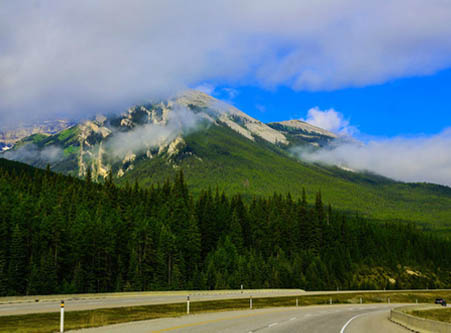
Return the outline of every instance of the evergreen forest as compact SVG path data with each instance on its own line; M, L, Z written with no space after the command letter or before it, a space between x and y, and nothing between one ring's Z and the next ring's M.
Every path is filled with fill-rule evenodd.
M90 174L83 180L35 168L19 163L0 159L0 295L20 295L125 291L206 289L251 288L300 288L308 290L451 288L451 241L417 230L413 224L369 222L355 214L334 209L323 202L321 193L316 193L315 204L307 204L305 191L300 199L275 193L271 196L243 200L240 195L229 196L217 189L205 189L195 196L190 193L181 171L171 180L142 189L136 184L117 187L109 177L102 185L91 180Z

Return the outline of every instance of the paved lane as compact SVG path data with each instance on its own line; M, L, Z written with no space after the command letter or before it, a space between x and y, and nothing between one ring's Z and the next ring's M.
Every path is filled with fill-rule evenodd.
M0 297L0 316L26 314L31 313L58 312L59 308L60 300L65 300L66 306L66 311L131 306L185 302L187 295L190 295L192 301L211 300L239 298L245 298L251 295L255 297L299 296L310 295L333 294L338 292L328 291L307 292L297 289L277 289L267 290L263 289L261 290L245 290L242 292L239 290L203 291L147 292L121 293L82 295L84 294L74 295L30 296L20 297ZM361 291L340 291L337 293L358 293ZM366 292L385 292L383 291L375 290Z
M401 333L406 333L410 331L388 320L389 316L389 310L384 311L379 311L359 316L351 321L342 333L359 333L363 332L376 333L380 332Z
M60 300L65 300L65 310L69 311L132 306L186 302L187 295L190 295L191 301L214 300L223 299L246 298L251 295L255 297L274 297L281 296L302 295L306 293L302 290L290 289L277 289L263 290L237 290L215 291L191 291L157 292L126 293L106 294L45 296L6 298L0 298L0 316L50 312L59 312L60 306Z
M167 318L108 326L100 328L79 330L71 332L90 333L118 333L122 332L131 333L155 333L170 332L193 333L208 333L212 332L225 333L236 333L273 332L277 333L306 332L313 333L318 332L348 333L363 332L374 333L378 332L395 333L403 333L407 331L388 321L389 309L397 305L376 304L374 305L342 305L277 308L215 313L209 313L172 318ZM347 323L355 316L360 316L353 320L344 328Z

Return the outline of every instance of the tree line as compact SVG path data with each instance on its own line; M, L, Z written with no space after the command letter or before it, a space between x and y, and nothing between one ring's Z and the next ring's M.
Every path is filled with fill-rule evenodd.
M94 183L89 175L83 180L29 167L22 164L0 159L0 295L14 295L182 289L216 289L239 288L242 283L247 288L298 288L313 290L407 288L449 288L451 284L451 242L420 232L413 225L369 222L357 215L333 210L331 206L324 205L319 192L313 205L306 202L305 190L300 199L278 194L245 201L239 195L227 196L218 190L207 189L196 197L192 196L181 172L172 180L144 189L137 185L117 187L110 176L103 184Z

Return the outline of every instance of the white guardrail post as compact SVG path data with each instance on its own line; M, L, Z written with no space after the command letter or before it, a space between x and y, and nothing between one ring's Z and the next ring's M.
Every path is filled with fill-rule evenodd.
M190 297L188 294L187 299L187 314L190 314Z
M64 331L64 300L62 300L61 303L60 308L61 306L60 314L61 312L60 317L60 333L63 333Z

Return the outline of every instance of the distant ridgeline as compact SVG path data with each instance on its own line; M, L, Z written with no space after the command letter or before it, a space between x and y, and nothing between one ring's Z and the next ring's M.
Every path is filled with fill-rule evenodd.
M349 216L322 205L321 194L317 193L315 206L308 205L305 200L294 200L289 196L274 195L270 197L256 199L247 204L237 195L229 197L216 191L206 190L195 199L190 195L181 172L171 181L145 189L134 186L116 187L109 178L103 185L92 182L88 173L86 181L38 169L19 163L0 159L0 295L10 295L176 289L211 289L238 288L242 284L247 288L303 288L309 290L395 288L451 288L451 242L420 233L412 225L369 223L357 216Z

